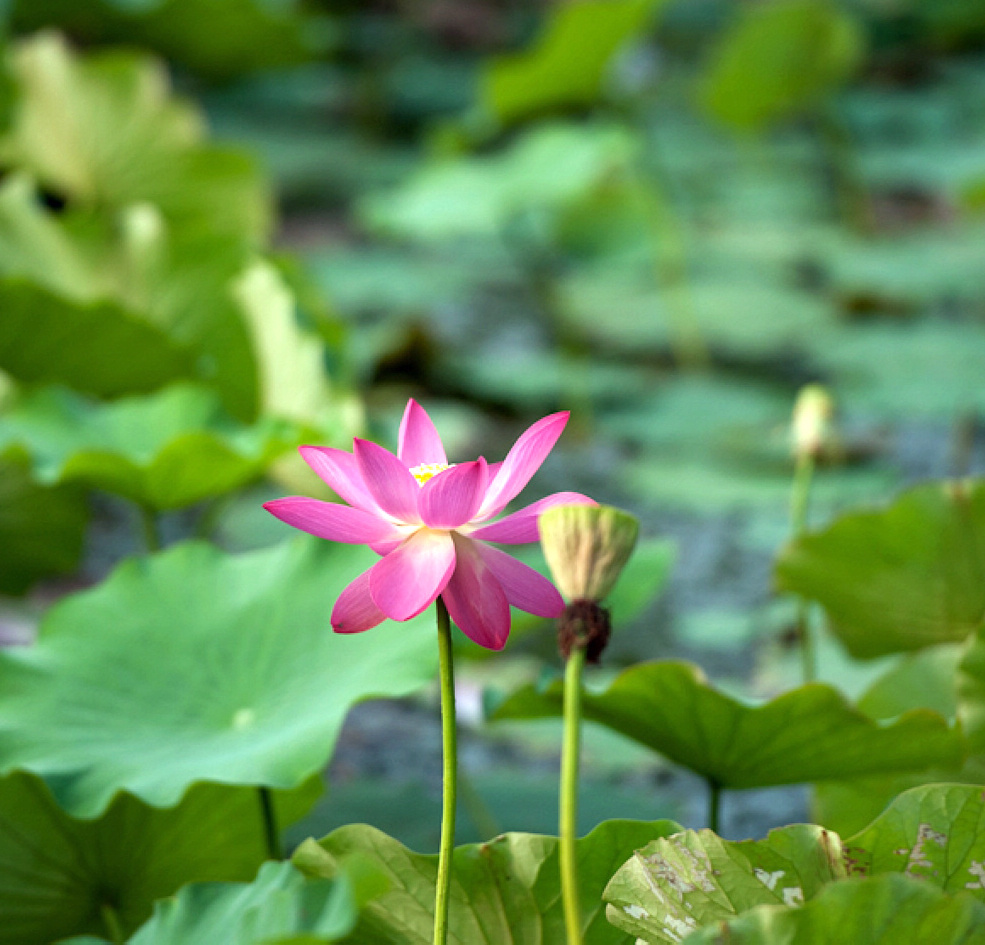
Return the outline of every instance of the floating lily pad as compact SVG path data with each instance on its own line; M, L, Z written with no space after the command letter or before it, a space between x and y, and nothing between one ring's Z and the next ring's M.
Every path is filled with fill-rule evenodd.
M813 900L825 886L844 878L900 874L907 880L920 879L926 887L949 893L970 893L985 902L985 802L979 787L967 785L930 785L902 793L881 817L845 843L835 834L813 825L795 825L774 830L762 841L726 842L708 830L684 832L643 846L615 875L604 893L609 920L648 943L680 942L681 937L702 927L712 929L758 906L793 909ZM890 883L884 887L899 893L903 886ZM972 906L964 906L964 915L977 914ZM710 943L718 938L699 938Z
M44 484L75 483L124 496L143 506L161 510L179 508L235 490L262 475L274 458L299 442L299 430L272 420L248 428L227 418L216 394L206 389L183 384L147 396L122 399L108 404L94 403L65 389L43 389L24 397L8 412L0 416L0 448L16 443L31 455L37 478Z
M557 838L526 834L505 834L487 843L458 847L453 856L448 945L472 945L481 940L499 945L534 945L564 940L564 924L559 889L558 842ZM380 868L389 880L390 889L365 907L355 932L347 942L357 945L428 945L432 940L434 890L438 856L415 854L384 834L363 824L340 828L319 842L307 841L295 854L294 863L308 875L333 877L346 856L358 854ZM585 945L630 945L631 940L604 921L600 893L615 868L639 845L681 829L671 821L644 822L608 821L577 842L578 875Z
M654 10L663 5L662 0L590 0L555 8L539 39L529 49L513 55L494 58L490 61L483 76L482 105L502 122L510 123L533 113L560 108L590 105L599 97L609 64L616 52L630 39L641 34Z
M37 580L47 576L71 573L78 566L89 517L88 506L83 495L72 487L40 486L32 478L27 457L17 450L6 450L0 456L0 594L22 594Z
M585 197L628 167L638 144L626 130L609 124L589 127L558 123L546 125L526 133L503 154L456 159L426 167L395 191L368 198L361 209L368 224L382 231L424 242L472 238L500 237L524 214L541 214L559 210Z
M25 768L45 777L60 803L76 816L94 816L103 811L116 791L127 790L153 805L174 804L192 783L203 780L291 788L325 766L349 707L360 699L408 694L434 678L437 657L430 614L406 624L388 622L363 635L336 635L328 623L332 606L344 586L377 558L369 549L303 539L235 557L201 543L180 544L157 556L125 562L100 586L67 599L47 613L35 647L0 654L0 755L5 769Z
M963 640L985 622L985 486L979 479L964 482L924 484L906 491L887 509L846 514L824 530L801 537L782 551L775 569L779 588L819 602L824 607L834 631L854 656L864 658Z
M854 326L839 333L832 333L818 351L818 358L832 378L835 389L845 402L867 415L897 421L925 418L951 421L956 416L985 409L980 370L985 353L985 331L980 325L921 322L916 324L893 325L879 324Z
M970 897L951 897L923 883L893 874L862 881L843 881L829 885L811 902L796 910L759 906L738 918L703 928L687 938L690 945L786 945L795 941L799 945L836 945L847 942L857 945L923 945L931 941L938 945L981 945L984 941L985 907Z
M913 710L890 725L879 725L850 706L838 690L823 684L809 684L756 707L744 704L713 688L696 665L668 661L640 664L621 673L606 691L583 695L583 714L658 752L724 788L749 788L844 778L891 771L915 770L943 763L958 763L962 754L962 738L938 715L928 710ZM554 717L562 714L563 683L556 681L542 690L530 685L515 692L492 714L492 719Z
M0 931L2 945L53 942L69 935L88 933L112 937L106 922L116 920L124 934L130 933L150 915L154 901L170 895L188 881L250 880L266 854L260 807L256 789L212 784L194 786L175 807L165 810L152 808L130 795L118 795L98 819L84 822L70 818L56 803L45 784L33 775L18 772L0 779L0 863L4 878L0 893L0 912L5 916ZM279 820L285 825L302 816L321 790L316 779L297 791L274 795Z
M814 337L831 327L834 315L828 302L804 291L778 283L740 279L733 275L710 274L682 283L661 287L650 271L630 273L588 271L570 276L561 285L561 300L566 320L595 344L634 355L663 353L693 332L708 345L745 356L760 356L808 346Z

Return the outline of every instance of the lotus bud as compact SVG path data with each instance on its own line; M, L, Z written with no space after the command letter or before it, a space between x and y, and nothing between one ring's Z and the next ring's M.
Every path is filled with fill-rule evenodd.
M623 511L609 506L570 505L551 508L537 517L542 548L555 581L568 603L558 622L559 648L566 658L574 645L586 647L588 662L598 662L610 634L609 612L599 604L610 592L634 548L638 533L638 519Z
M836 450L833 422L835 410L833 400L825 388L816 384L810 384L801 389L796 400L793 412L792 433L792 449L795 457L810 457L816 459L822 455Z

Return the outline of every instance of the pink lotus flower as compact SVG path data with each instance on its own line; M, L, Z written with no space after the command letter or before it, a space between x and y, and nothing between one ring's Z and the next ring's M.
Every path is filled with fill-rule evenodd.
M525 486L556 443L569 417L567 411L545 417L524 432L501 463L487 464L485 459L449 466L441 439L425 409L410 399L401 422L397 455L370 441L355 439L353 453L325 447L301 446L300 451L306 462L348 505L292 496L266 503L264 507L287 524L331 541L370 545L383 558L345 587L330 616L334 631L346 633L362 632L389 618L402 622L419 614L441 596L454 623L475 642L490 649L502 649L510 629L510 605L543 617L558 617L565 605L551 581L488 543L516 544L538 541L537 516L546 509L559 504L596 504L584 495L567 492L552 495L490 523Z

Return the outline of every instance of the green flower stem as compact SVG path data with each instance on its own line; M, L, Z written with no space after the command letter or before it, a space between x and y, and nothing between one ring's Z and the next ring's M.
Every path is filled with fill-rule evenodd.
M581 700L582 678L586 657L585 648L577 645L572 648L566 664L563 697L564 728L561 767L560 804L560 871L563 906L568 945L582 945L581 911L579 902L576 847L577 827L577 798L581 733Z
M457 793L457 742L453 661L450 623L447 609L439 596L436 605L439 651L440 697L441 702L443 757L443 787L442 820L438 870L435 895L434 945L446 945L448 929L449 897L454 846Z
M115 945L123 945L126 938L124 934L119 914L116 907L107 902L100 903L100 913L102 920L111 942Z
M707 779L709 794L708 825L710 830L716 833L719 833L722 789L720 784L710 779Z
M268 859L279 860L283 858L283 852L280 846L277 821L272 792L269 787L259 786L258 791L260 808Z
M811 454L806 452L798 455L795 468L791 502L791 529L793 538L797 538L806 531L810 492L815 469L815 460ZM806 600L800 599L794 624L800 643L803 679L805 683L814 681L817 676L816 642L811 631L809 617L809 608Z
M158 516L155 510L146 505L140 505L139 507L145 551L149 554L158 551L162 547Z

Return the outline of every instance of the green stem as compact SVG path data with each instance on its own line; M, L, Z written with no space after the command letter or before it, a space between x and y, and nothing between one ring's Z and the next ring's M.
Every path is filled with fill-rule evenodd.
M436 881L434 931L433 945L446 945L448 930L449 898L454 847L457 794L457 741L453 660L450 623L447 609L440 597L436 603L436 610L439 650L439 664L443 754L443 786L442 819L438 872Z
M709 829L716 833L719 833L720 823L720 814L722 790L721 785L712 780L708 779L709 797L708 820Z
M810 493L815 467L815 459L808 453L803 453L797 456L795 468L791 501L791 523L792 534L795 539L803 534L807 526Z
M805 452L797 455L793 484L791 503L791 529L793 537L796 538L806 532L810 493L815 467L815 459L810 453ZM806 600L801 599L798 604L795 626L800 643L803 681L813 682L817 677L817 666L816 643L811 630L809 618L809 608Z
M115 945L123 945L125 937L117 908L107 902L100 903L100 913L111 942Z
M259 786L258 791L261 814L268 859L273 860L279 860L283 858L283 852L280 847L278 827L272 792L269 787Z
M563 694L563 739L560 794L560 869L563 906L568 945L582 945L582 926L579 899L576 850L578 782L581 733L581 702L582 676L586 658L585 647L574 645L567 661Z

